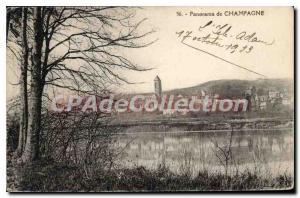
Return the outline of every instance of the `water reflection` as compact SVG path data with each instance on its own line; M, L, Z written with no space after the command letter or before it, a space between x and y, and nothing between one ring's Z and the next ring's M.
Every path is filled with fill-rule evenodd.
M191 132L179 132L173 133L164 132L120 134L116 136L116 146L120 148L125 148L123 156L120 163L125 166L144 166L148 168L156 168L161 164L168 166L173 171L177 172L186 169L190 169L194 172L204 169L210 171L223 171L225 162L234 170L263 168L275 174L287 171L292 173L293 169L294 143L292 129L286 130L246 131L224 132L211 132L207 133Z

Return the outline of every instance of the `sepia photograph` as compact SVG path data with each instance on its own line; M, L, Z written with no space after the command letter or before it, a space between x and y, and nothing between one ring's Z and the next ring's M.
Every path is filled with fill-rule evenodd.
M230 192L290 192L295 190L295 85L294 72L295 12L294 7L253 7L145 6L6 6L6 192Z

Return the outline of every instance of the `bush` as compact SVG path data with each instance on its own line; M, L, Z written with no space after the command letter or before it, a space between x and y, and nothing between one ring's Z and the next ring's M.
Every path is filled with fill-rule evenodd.
M19 122L16 118L16 116L12 117L12 116L7 115L7 134L7 152L10 152L16 150L18 145L19 127Z
M140 167L129 169L119 169L106 172L99 170L91 177L87 177L82 167L62 164L58 164L53 162L49 164L49 160L43 160L45 161L31 166L22 167L22 179L21 186L23 191L40 191L44 192L59 191L75 192L82 191L86 192L93 191L99 192L102 191L184 191L188 190L197 191L222 190L262 190L271 188L274 189L287 189L292 187L293 182L293 178L285 174L276 177L272 179L266 179L256 173L252 173L248 171L231 176L226 176L221 173L210 173L206 171L201 172L195 177L189 177L186 175L180 175L172 173L168 168L161 166L154 170L148 170L144 167Z

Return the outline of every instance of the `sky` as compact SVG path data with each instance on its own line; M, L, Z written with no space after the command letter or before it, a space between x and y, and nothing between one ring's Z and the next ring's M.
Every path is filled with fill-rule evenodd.
M223 49L203 43L199 43L188 40L185 42L219 57L264 75L268 78L293 78L293 10L290 8L263 8L255 7L251 9L247 7L240 8L236 8L190 7L147 7L137 13L148 18L147 25L143 26L146 29L152 26L158 31L154 34L159 40L151 46L146 48L127 52L132 59L139 64L154 68L153 70L141 73L142 72L130 73L126 74L127 78L135 82L145 82L131 85L124 85L118 90L125 90L131 92L150 92L154 90L153 81L157 74L161 79L163 90L194 86L211 80L224 79L245 79L252 80L263 77L240 68L207 54L194 49L182 44L176 33L183 30L187 31L191 30L196 33L199 27L212 20L214 24L222 25L227 24L232 26L230 31L234 36L241 32L246 31L248 35L255 32L258 38L267 42L275 42L271 45L267 45L256 43L238 42L239 45L253 44L253 50L249 53L231 53ZM252 11L250 10L264 11L264 16L190 16L190 12L197 13L213 13L229 11ZM185 16L176 16L178 11ZM227 43L237 43L231 40Z
M115 91L135 93L154 92L154 79L157 74L161 78L163 91L173 89L194 86L211 80L226 79L239 79L254 80L260 78L293 78L294 45L293 34L293 9L290 7L263 8L259 7L248 8L250 7L225 7L221 8L215 7L145 7L137 11L136 19L139 20L144 18L148 19L140 26L139 32L148 31L154 28L155 32L146 39L157 41L149 47L136 49L123 49L119 52L127 57L135 63L146 68L152 68L152 70L143 72L121 71L120 75L126 78L135 84L125 84L118 86L111 86ZM217 47L211 44L194 41L193 37L203 37L225 25L221 32L230 27L226 37L219 36L221 45L238 45L238 48L232 53L233 50L229 50L224 47ZM17 94L17 90L13 84L17 82L16 72L13 68L17 61L12 56L7 56L7 97ZM233 11L264 11L264 16L224 16L224 14ZM236 39L236 35L240 35L245 32L244 38L255 33L255 37L262 42L249 42L246 40ZM182 35L188 31L192 31L192 37L187 38L182 43ZM198 13L214 13L215 16L195 16ZM176 33L184 31L180 38ZM265 76L258 75L247 70L254 71ZM223 16L216 16L218 12ZM247 68L248 70L243 69L239 67ZM248 47L242 50L244 46Z

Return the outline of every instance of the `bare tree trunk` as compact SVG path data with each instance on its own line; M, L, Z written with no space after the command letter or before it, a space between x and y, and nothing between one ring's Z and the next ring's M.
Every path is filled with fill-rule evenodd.
M41 119L42 96L44 83L42 82L41 73L42 62L41 60L42 56L43 38L43 26L42 7L33 7L34 28L33 26L34 31L33 52L31 72L31 92L28 103L29 103L29 110L27 138L25 149L22 158L24 162L31 162L35 160L39 159L39 143L40 139Z
M8 39L8 35L10 27L11 12L10 8L7 8L7 9L6 13L7 11L6 18L6 42Z
M20 68L21 72L20 79L20 103L21 109L20 122L19 137L17 152L19 156L23 153L26 140L26 137L28 125L28 104L27 83L27 78L28 62L29 52L27 36L27 8L23 8L22 13L22 30L21 34L22 46L22 59Z

